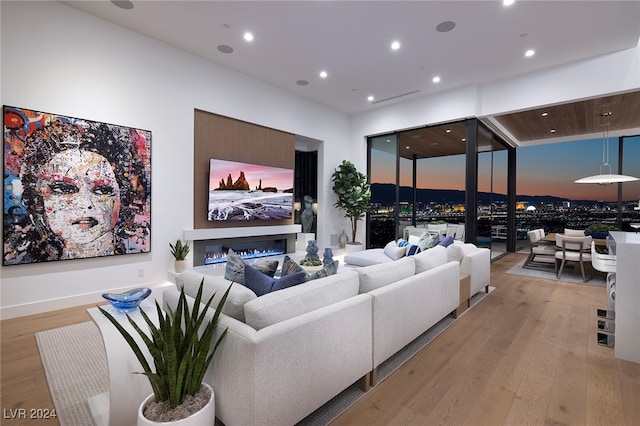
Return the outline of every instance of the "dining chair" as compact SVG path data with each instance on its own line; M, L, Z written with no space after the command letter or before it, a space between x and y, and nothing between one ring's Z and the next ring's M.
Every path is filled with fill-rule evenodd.
M584 262L591 262L591 252L590 254L592 240L592 236L569 236L561 234L556 234L556 245L558 249L555 254L556 263L555 261L557 278L559 279L567 262L579 263L583 279L583 282L587 282L584 266ZM558 267L558 262L561 262L559 268Z
M537 256L554 260L555 258L556 248L554 244L544 240L545 234L544 229L535 229L527 232L527 236L530 244L530 252L522 267L525 268L532 268L536 266L552 265L549 263L534 260Z

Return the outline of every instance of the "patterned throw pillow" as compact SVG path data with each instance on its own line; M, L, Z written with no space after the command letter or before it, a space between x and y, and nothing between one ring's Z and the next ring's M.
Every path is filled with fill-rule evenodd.
M406 256L411 256L421 252L421 250L419 245L409 245L406 252Z
M337 260L328 265L326 265L321 269L313 274L309 274L298 264L294 261L286 254L283 261L282 271L281 276L284 277L288 275L303 272L307 275L309 280L325 277L336 273L339 265L339 261Z
M229 249L227 255L227 259L224 276L227 280L243 284L245 283L244 270L247 263L231 249ZM270 277L274 277L278 264L278 260L272 261L263 261L252 263L251 266Z
M405 247L409 245L408 240L407 242L404 238L400 238L399 240L398 238L397 245L399 247Z
M438 233L431 233L426 231L421 235L421 239L418 245L420 246L420 251L424 251L436 246L440 241Z

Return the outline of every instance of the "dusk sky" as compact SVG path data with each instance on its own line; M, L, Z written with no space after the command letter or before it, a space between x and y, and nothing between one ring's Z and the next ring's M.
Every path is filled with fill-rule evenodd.
M517 148L517 195L548 195L571 199L590 199L602 201L615 201L617 197L617 185L575 184L575 180L584 177L599 174L603 156L602 139L570 142ZM464 155L418 160L418 188L431 189L464 189L465 173ZM372 171L371 181L375 183L393 183L395 179L392 156L376 151L372 156ZM640 137L632 137L625 140L625 155L624 174L640 177ZM493 190L497 193L506 193L506 151L499 151L494 153L493 161L494 165ZM479 191L491 191L491 182L489 173L491 158L490 153L483 153L479 159ZM640 199L640 181L622 183L624 201ZM612 173L617 173L617 138L609 138L609 163L612 167ZM401 185L411 186L411 162L404 159L401 165ZM603 169L602 173L609 173L608 169Z
M210 159L210 189L218 188L219 181L222 179L226 182L228 176L230 173L234 183L243 171L246 179L252 190L256 188L262 179L262 187L275 187L280 191L292 188L294 183L294 170L251 164L241 163L215 159Z

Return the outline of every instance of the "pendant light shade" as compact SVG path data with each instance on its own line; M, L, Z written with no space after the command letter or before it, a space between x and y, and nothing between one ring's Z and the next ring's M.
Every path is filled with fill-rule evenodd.
M612 170L611 166L608 162L608 147L609 143L608 139L609 133L609 118L612 113L610 112L604 112L600 114L606 121L603 128L603 162L600 168L600 174L582 178L574 181L576 183L607 185L615 183L630 182L639 180L639 178L624 175L612 174ZM608 174L603 174L603 168L608 168Z

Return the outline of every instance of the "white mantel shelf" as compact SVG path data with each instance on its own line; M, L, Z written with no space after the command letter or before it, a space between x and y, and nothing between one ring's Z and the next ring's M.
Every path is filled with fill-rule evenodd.
M241 227L206 229L191 229L183 231L183 237L186 241L209 240L232 238L261 236L287 234L296 234L302 231L300 223L291 225L269 226Z

